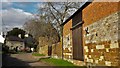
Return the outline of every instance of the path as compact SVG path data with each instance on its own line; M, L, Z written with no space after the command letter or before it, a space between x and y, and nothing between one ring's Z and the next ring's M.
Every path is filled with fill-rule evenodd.
M9 55L1 57L3 58L3 63L2 61L3 64L1 65L6 66L31 66L29 67L36 66L48 66L48 65L42 62L38 61L40 59L34 58L34 55L33 57L31 53L26 53L24 54L10 54L12 55L8 56Z

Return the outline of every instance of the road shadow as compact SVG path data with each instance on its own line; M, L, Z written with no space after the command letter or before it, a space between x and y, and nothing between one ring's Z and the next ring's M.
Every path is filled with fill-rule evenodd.
M10 55L4 54L2 56L2 68L10 67L11 68L18 68L19 67L24 68L22 67L26 68L30 68L30 66L27 62L19 60L19 59L11 57Z

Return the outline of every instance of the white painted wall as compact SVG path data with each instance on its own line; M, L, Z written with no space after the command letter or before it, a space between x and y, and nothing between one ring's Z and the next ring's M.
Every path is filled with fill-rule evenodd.
M4 39L1 32L0 37L0 43L4 43L5 37Z

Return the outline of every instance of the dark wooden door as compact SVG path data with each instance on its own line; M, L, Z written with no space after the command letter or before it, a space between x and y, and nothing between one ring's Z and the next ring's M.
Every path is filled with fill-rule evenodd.
M82 24L80 24L80 25L73 29L72 32L73 36L72 34L73 42L73 59L80 60L84 61L82 60L84 60L83 50L82 37Z
M48 56L51 56L52 54L52 46L48 46Z

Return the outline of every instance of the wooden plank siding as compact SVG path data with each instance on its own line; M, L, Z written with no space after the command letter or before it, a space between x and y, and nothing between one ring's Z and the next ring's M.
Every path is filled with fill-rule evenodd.
M83 56L84 57L83 53L83 49L82 38L82 22L81 24L82 20L82 12L80 12L75 16L74 16L72 20L73 20L72 25L72 33L73 37L72 35L73 45L73 59L79 60L83 61L84 60ZM80 24L79 25L79 23L80 23Z
M72 36L73 40L73 59L79 60L83 61L84 60L83 56L84 58L83 54L83 50L82 39L82 25L77 26L73 31L72 30L73 38Z

